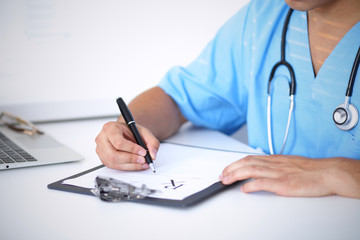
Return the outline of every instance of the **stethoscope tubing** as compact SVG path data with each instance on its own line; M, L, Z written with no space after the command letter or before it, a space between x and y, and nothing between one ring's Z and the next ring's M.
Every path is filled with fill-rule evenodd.
M357 72L359 66L360 58L360 46L359 46L354 62L350 76L348 86L346 91L346 95L347 97L351 97L352 96L353 88Z
M267 104L267 126L268 142L270 154L274 154L274 149L272 139L271 116L271 84L276 72L277 68L281 66L285 66L287 68L290 75L289 90L289 97L290 101L288 119L283 143L280 154L282 154L286 144L292 115L294 108L294 98L296 85L295 74L291 64L286 61L285 56L285 50L286 34L292 12L293 14L293 9L290 8L286 16L282 32L281 41L281 60L274 65L271 71L269 78L267 90L268 97ZM358 123L359 116L358 111L354 105L350 103L350 99L352 95L354 83L359 65L360 59L360 48L359 46L354 62L349 79L348 85L345 96L345 102L335 109L333 117L336 126L340 129L346 131L350 130L355 127ZM338 110L342 110L346 115L345 121L339 122L334 117ZM344 124L345 126L341 126Z
M270 154L274 154L274 151L272 139L271 116L271 84L275 74L277 68L281 66L285 66L288 70L290 74L289 91L289 97L290 101L287 125L284 138L283 143L280 154L282 154L286 144L291 120L292 114L294 107L294 98L296 86L295 74L291 64L286 61L285 56L285 49L286 35L289 22L291 14L293 13L293 9L290 8L287 14L284 24L282 32L281 43L281 60L275 64L271 71L268 83L267 94L268 94L267 111L267 126L268 142Z

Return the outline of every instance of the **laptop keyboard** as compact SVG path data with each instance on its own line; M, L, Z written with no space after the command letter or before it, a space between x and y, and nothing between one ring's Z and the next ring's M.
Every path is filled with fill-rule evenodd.
M24 162L33 161L37 161L37 160L21 148L8 138L0 132L0 164L9 163Z

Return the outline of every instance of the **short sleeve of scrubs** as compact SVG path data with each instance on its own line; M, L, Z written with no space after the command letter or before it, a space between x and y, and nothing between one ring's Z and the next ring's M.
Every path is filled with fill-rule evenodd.
M237 129L246 122L247 100L246 88L243 81L238 81L238 79L246 79L240 74L246 71L237 68L242 65L239 58L240 55L236 53L241 45L242 35L245 25L248 6L246 6L226 23L222 27L213 40L209 43L196 60L186 67L174 67L168 72L159 85L163 90L175 100L185 118L196 125L210 128L220 130L226 133L231 133Z

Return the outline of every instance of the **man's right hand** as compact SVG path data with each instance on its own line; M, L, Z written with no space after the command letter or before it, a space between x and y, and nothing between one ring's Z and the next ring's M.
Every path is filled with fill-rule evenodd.
M125 123L113 121L105 124L95 140L96 144L96 152L103 164L110 168L128 171L136 171L150 168L145 161L146 150L136 143L132 133ZM160 144L159 140L146 128L138 124L136 125L149 151L151 157L153 161L155 160L157 151L158 151Z

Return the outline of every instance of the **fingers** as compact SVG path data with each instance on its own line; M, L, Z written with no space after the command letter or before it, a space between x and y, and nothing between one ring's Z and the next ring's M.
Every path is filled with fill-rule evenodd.
M231 184L237 181L252 178L274 178L278 177L282 174L278 169L282 163L275 162L271 161L267 161L267 156L248 156L244 158L231 164L225 168L220 176L220 180L225 184Z
M283 192L284 192L283 189L284 189L282 184L280 180L269 178L260 178L262 179L258 179L251 181L250 181L241 186L241 191L247 193L261 191L267 191L276 193L280 195L284 195Z
M260 191L267 191L274 192L281 195L284 193L284 187L286 183L284 176L284 169L287 169L286 163L284 163L283 158L278 159L272 156L268 156L248 156L238 161L231 164L225 168L220 176L220 180L225 184L231 184L237 181L242 180L253 178L255 180L249 181L242 185L241 190L246 193Z
M102 135L111 145L114 149L114 150L118 150L127 152L144 156L147 152L142 147L137 144L135 144L135 140L129 128L125 125L121 123L114 122L110 122L110 123L105 124L102 131Z
M147 165L143 156L136 154L131 153L124 151L120 151L114 148L112 144L108 141L106 139L102 140L98 136L97 140L98 144L96 150L99 157L103 164L111 168L122 170L139 170L146 169Z
M110 122L105 125L95 140L97 145L96 152L103 164L111 168L130 171L149 169L145 161L146 150L136 143L132 134L128 127L124 124L117 122ZM155 160L157 151L160 145L159 141L152 135L150 131L138 125L138 130L149 150L152 159Z

